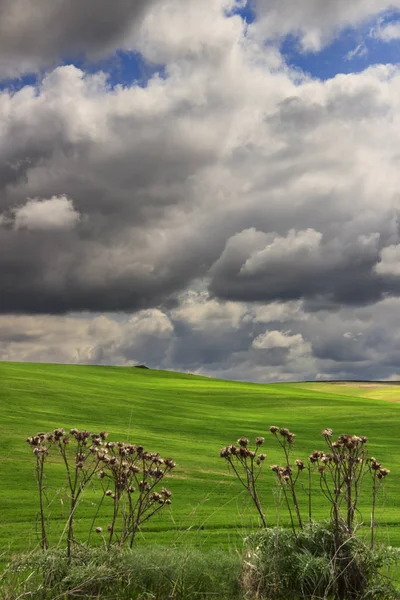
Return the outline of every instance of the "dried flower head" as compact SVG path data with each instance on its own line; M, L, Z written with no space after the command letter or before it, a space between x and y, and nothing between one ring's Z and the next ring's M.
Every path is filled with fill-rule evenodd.
M237 442L242 448L246 448L248 446L249 442L248 438L247 438L243 436L237 440Z
M260 446L264 444L265 438L263 437L257 437L255 441L256 445L256 446Z
M225 458L227 458L231 454L228 447L225 447L221 449L220 453L220 457Z
M293 443L296 436L294 433L289 432L286 436L286 438L290 446Z
M95 531L96 531L97 534L101 534L103 530L102 527L96 527Z
M275 435L278 432L279 428L275 426L270 426L269 429L270 432Z
M322 435L325 437L331 437L333 433L332 429L328 428L327 428L322 431Z

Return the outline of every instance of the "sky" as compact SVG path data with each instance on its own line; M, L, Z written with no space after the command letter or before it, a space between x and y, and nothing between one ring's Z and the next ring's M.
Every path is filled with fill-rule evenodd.
M0 360L135 366L139 364L224 378L262 382L320 379L400 379L400 0L207 0L36 0L0 0Z

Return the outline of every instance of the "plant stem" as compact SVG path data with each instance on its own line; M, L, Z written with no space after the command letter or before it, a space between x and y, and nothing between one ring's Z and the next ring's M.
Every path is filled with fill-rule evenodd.
M372 551L374 549L375 541L375 514L376 508L377 486L377 473L378 472L374 471L373 480L373 495L372 502L371 525L371 547Z
M41 547L43 550L48 549L48 542L46 534L45 523L44 509L43 502L43 482L44 460L44 454L40 455L38 453L37 458L37 474L39 493L40 514L41 522Z

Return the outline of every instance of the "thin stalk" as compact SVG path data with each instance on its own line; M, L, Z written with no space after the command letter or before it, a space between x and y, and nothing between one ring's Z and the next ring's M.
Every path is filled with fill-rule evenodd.
M352 494L352 480L353 474L352 470L351 457L349 457L347 475L346 479L347 493L347 525L348 533L351 534L352 532L353 513Z
M43 550L48 549L48 543L45 526L45 521L43 499L43 481L44 459L44 454L37 454L37 476L39 492L40 515L41 523L41 547Z
M296 535L296 531L293 517L288 496L285 488L285 484L280 481L280 479L279 478L279 482L281 486L284 496L288 510L290 518L292 529L294 534Z
M297 500L297 496L295 490L295 486L292 475L290 464L290 444L286 441L282 442L278 440L284 452L288 468L290 484L290 490L294 507L299 525L300 529L303 529L303 527L299 505Z
M89 544L90 542L91 536L95 522L97 518L99 513L105 497L104 490L103 488L103 494L98 505L95 513L92 520L91 525L89 530L87 543Z
M308 468L308 510L309 524L313 523L312 522L312 475L311 466L309 463Z
M372 502L371 525L371 547L372 551L374 549L375 541L375 514L376 510L377 488L378 488L377 481L377 471L374 471L373 480L373 493Z
M115 526L118 514L120 496L117 487L115 487L114 507L112 523L111 524L109 540L108 542L107 549L110 550L115 529Z
M255 505L257 509L263 524L263 526L266 530L267 526L267 523L266 518L262 509L257 492L256 486L255 485L254 474L252 471L250 474L250 483L251 495Z

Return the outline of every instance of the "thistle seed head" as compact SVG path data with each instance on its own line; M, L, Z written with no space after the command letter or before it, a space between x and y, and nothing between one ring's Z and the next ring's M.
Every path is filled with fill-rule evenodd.
M328 428L327 428L322 431L322 435L325 437L332 437L333 432L332 429Z
M246 448L248 446L249 442L248 438L247 438L243 436L237 440L237 442L242 448Z

